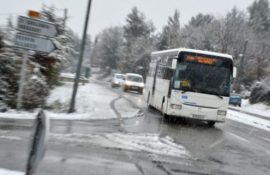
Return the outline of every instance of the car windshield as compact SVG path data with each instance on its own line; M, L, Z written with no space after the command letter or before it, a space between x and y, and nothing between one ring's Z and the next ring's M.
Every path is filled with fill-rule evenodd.
M125 75L118 75L120 74L114 76L118 79L125 80Z
M143 81L142 77L130 75L128 75L127 78L128 81L137 82L142 83L140 82L144 82Z

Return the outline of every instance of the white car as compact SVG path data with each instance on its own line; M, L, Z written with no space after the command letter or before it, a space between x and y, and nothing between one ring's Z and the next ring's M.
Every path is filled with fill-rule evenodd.
M130 90L139 92L141 94L143 93L144 85L143 77L141 75L132 73L127 73L125 77L126 77L123 87L123 89L125 92Z
M113 88L122 86L125 80L125 75L124 74L120 74L116 73L116 75L115 73L112 79L111 85Z

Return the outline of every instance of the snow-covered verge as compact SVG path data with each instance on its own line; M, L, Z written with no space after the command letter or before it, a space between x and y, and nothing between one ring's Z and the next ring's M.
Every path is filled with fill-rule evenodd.
M242 103L242 108L240 109L247 111L247 112L251 112L257 114L265 116L270 118L270 106L267 105L263 103L251 104L250 104L248 100L243 100Z
M228 110L227 118L231 120L233 120L242 123L258 128L265 130L270 131L270 121L268 120L266 120L253 116L239 112L234 111L230 110Z
M64 85L55 88L51 93L47 100L47 109L45 112L48 117L52 119L77 120L102 119L108 119L117 118L117 116L111 107L111 103L113 100L119 98L117 94L100 85L92 83L88 83L79 86L77 95L76 100L76 113L67 114L71 97L73 83L64 83ZM14 110L10 110L0 114L0 118L26 119L34 119L38 111L31 112L27 112L23 111L19 112ZM122 117L133 117L137 110L131 106L126 102L121 101L119 105L115 104L116 111L120 108L119 112ZM123 111L122 109L126 108L130 110L130 112Z
M0 175L24 175L25 173L24 172L9 170L0 168Z
M241 107L237 107L231 106L228 108L235 109L238 111L248 112L248 113L260 115L265 117L269 117L270 120L270 106L267 105L263 103L250 104L248 99L246 99L242 100L242 102Z

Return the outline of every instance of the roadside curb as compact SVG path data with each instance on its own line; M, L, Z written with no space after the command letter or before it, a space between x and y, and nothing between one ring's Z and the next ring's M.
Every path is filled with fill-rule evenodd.
M256 114L251 112L245 111L241 109L237 109L232 107L229 107L229 109L235 111L246 114L254 116L262 119L270 121L270 117L262 116L264 115Z

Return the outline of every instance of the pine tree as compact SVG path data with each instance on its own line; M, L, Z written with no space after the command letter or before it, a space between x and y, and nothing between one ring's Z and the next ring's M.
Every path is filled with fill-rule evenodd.
M45 6L44 5L41 11L42 16L41 14L43 20L51 22L55 24L58 32L58 34L54 39L53 41L57 48L56 50L49 54L44 54L36 53L31 61L35 62L40 65L42 74L46 77L47 84L52 88L53 87L58 84L58 78L63 65L63 63L66 59L67 55L73 50L71 41L73 39L69 37L69 33L65 29L63 25L63 18L57 17L54 6L49 7Z
M264 32L269 30L270 26L270 16L269 1L267 0L256 0L248 9L250 16L249 20L249 24L253 27L255 31L260 32Z
M162 33L160 34L159 41L157 46L159 50L162 50L171 48L175 48L180 47L180 15L179 11L175 10L175 12L173 16L168 18L168 23L167 25L163 27Z
M134 7L131 12L131 13L127 15L126 21L126 25L124 27L124 36L125 42L123 52L123 59L120 64L120 67L123 72L127 72L129 71L133 72L137 72L144 75L146 74L148 68L145 66L149 64L150 55L153 50L153 38L152 34L154 31L154 27L152 23L148 21L148 23L146 20L144 14L139 11L136 7Z
M16 107L16 103L18 88L19 74L21 62L21 58L15 54L13 49L7 49L9 48L2 47L0 50L0 101L5 104L13 108Z
M95 47L95 55L93 55L96 59L100 60L100 64L102 68L109 67L113 69L117 69L119 65L118 64L122 57L123 38L123 29L120 27L111 27L103 30L98 36L99 40L97 45Z

